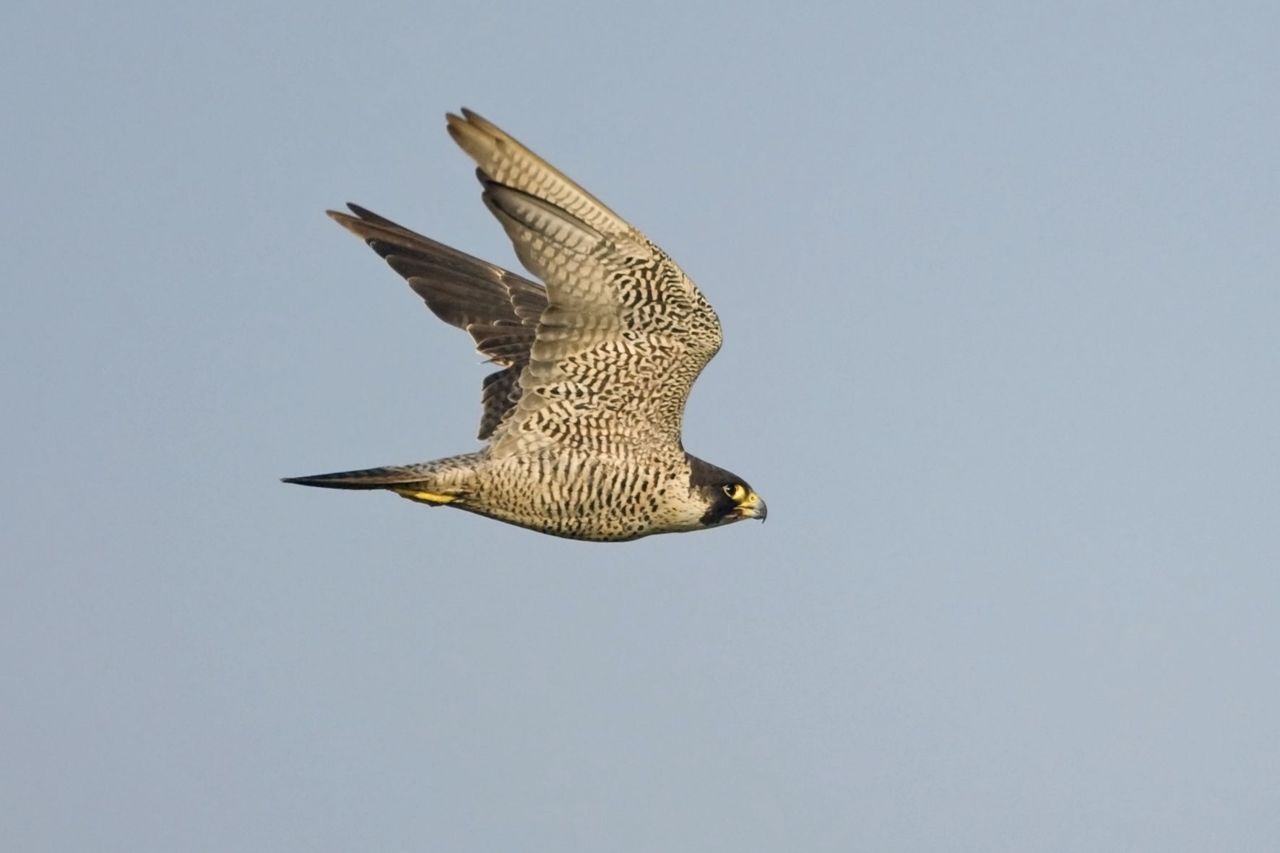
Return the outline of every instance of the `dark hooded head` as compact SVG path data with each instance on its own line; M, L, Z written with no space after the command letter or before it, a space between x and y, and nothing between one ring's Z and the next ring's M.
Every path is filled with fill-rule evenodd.
M766 504L744 480L731 472L686 454L691 468L690 477L691 489L703 498L707 509L701 520L703 526L710 527L750 518L765 520L767 513Z

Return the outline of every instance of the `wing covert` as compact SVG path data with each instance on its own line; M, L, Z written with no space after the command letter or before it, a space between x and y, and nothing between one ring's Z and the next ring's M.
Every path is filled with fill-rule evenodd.
M520 401L494 433L492 452L503 455L557 442L600 449L641 444L679 445L683 409L694 380L721 345L720 324L712 308L693 283L665 253L595 198L503 131L467 109L447 116L449 133L477 165L485 203L505 229L523 266L544 281L548 300L519 379Z

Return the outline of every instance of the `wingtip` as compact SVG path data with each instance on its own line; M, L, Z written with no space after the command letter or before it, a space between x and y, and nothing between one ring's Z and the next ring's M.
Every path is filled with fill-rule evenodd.
M460 131L461 126L468 124L470 115L470 111L463 107L460 112L462 114L451 112L446 113L446 129L449 134L455 138Z
M327 209L326 214L332 217L349 217L353 214L358 217L363 218L371 216L377 216L368 209L356 203L348 201L344 205L347 210Z
M331 209L324 211L328 217L346 230L354 234L359 237L363 237L360 232L359 226L362 220L358 216L353 216L345 212ZM355 209L352 204L347 206Z
M350 212L330 209L325 211L327 216L340 225L358 236L366 237L362 226L371 225L401 228L391 221L355 203L349 202L345 204Z
M465 151L475 159L482 157L485 149L492 146L506 144L506 134L490 122L474 111L464 107L460 110L460 114L446 113L446 129L451 138Z

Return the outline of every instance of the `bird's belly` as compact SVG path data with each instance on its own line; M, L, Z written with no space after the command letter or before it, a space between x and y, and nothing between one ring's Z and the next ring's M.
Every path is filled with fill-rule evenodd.
M527 528L562 537L602 541L623 541L657 533L691 529L669 513L667 497L680 488L676 469L664 461L559 452L490 461L478 471L464 509Z

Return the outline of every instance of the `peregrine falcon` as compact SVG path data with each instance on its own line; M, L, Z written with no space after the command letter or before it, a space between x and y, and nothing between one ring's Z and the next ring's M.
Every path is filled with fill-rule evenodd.
M684 452L681 437L682 414L693 382L722 344L719 319L695 285L661 249L594 197L502 130L468 109L447 116L447 133L476 163L484 202L506 231L523 266L542 280L545 286L420 235L357 205L328 214L384 258L440 319L469 333L479 352L501 368L484 379L479 439L488 443L479 451L420 463L284 479L288 483L339 489L383 489L432 506L451 506L547 534L580 540L625 541L653 534L699 530L766 515L766 504L741 477Z

